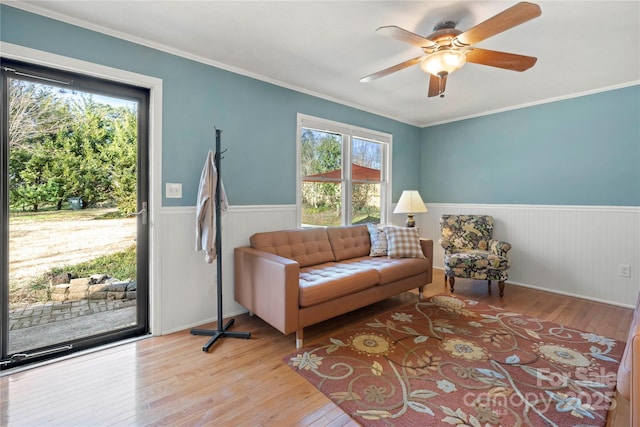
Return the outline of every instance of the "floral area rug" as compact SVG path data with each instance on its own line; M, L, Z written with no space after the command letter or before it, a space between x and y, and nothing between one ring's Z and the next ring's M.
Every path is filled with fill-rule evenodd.
M337 333L325 342L306 347L286 357L284 361L337 404L356 421L366 426L390 425L409 426L602 426L606 423L607 411L614 401L617 370L624 348L624 343L594 334L543 321L456 296L439 295L383 314Z

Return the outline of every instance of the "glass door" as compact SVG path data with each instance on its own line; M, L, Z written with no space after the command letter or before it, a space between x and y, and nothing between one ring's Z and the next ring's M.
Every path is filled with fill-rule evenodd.
M2 127L0 207L2 214L0 253L1 272L0 369L5 369L148 333L148 127L149 91L145 89L30 64L2 59Z

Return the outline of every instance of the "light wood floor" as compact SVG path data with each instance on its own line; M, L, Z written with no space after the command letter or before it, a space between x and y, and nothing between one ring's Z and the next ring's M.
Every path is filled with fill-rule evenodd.
M245 314L237 317L232 330L252 332L251 340L226 338L216 343L207 354L201 350L208 337L190 335L189 330L165 336L150 338L0 377L0 426L136 425L295 426L338 426L358 425L328 399L282 362L282 358L295 350L294 335L284 336L261 320ZM631 310L600 303L507 285L504 298L499 299L496 284L491 296L487 295L487 283L457 280L456 294L533 316L625 341L631 318ZM318 339L348 323L365 319L372 315L416 300L417 294L407 293L347 315L305 329L305 344ZM436 269L433 283L427 287L427 296L445 292L442 271Z

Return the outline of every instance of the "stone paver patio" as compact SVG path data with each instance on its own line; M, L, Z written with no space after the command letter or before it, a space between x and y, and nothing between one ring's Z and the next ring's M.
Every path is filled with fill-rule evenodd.
M74 301L52 301L37 303L14 309L9 311L9 319L10 331L56 322L82 316L86 316L109 310L116 310L121 308L135 306L137 300L92 300L85 299Z
M72 301L48 301L10 309L9 314L9 353L21 352L116 329L136 324L136 299L97 300L83 299Z

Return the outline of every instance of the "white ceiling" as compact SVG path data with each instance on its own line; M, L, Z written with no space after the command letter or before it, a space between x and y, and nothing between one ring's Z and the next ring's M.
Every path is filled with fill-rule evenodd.
M10 5L160 49L246 75L329 99L418 126L426 126L532 104L636 84L640 81L640 1L537 1L542 10L542 16L479 43L477 47L538 57L538 62L533 68L522 73L469 63L449 77L445 98L427 98L428 77L417 65L369 83L360 83L359 78L420 55L419 48L374 33L379 26L396 25L425 37L431 33L435 24L447 20L457 21L457 28L464 31L515 4L511 1L160 1L92 1L26 0L4 2Z

